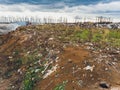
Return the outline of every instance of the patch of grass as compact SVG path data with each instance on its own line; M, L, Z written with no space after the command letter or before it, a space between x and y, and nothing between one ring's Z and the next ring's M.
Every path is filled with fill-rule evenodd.
M110 38L120 39L120 31L110 31L108 35L108 38L112 39Z
M120 47L120 31L118 30L111 30L113 31L109 31L109 32L106 37L105 39L107 43L108 42L109 42L111 46L116 47Z
M82 30L74 31L74 33L70 35L73 37L71 37L71 41L84 42L82 43L87 42L94 42L100 44L100 42L102 46L102 42L104 45L105 43L109 43L109 45L116 47L116 46L119 47L120 45L120 31L118 30L111 30L107 29L101 30L98 29L94 30L89 30L85 29L84 31L84 29Z
M92 41L91 39L92 42L97 42L101 41L103 37L102 38L102 34L98 33L94 33L92 37Z
M75 25L71 26L73 25L70 26L62 24L57 24L53 25L49 24L44 24L46 25L39 26L37 26L43 30L48 30L46 29L53 30L58 30L58 29L64 33L59 36L61 38L58 38L62 41L66 41L77 42L82 42L82 43L86 42L90 42L101 43L103 42L103 44L106 43L110 43L110 45L117 46L119 45L120 34L120 30L116 29L114 30L110 29L106 29L92 28L85 28L78 26L80 25ZM114 43L113 41L114 39Z
M90 33L90 31L88 30L78 30L80 31L76 31L73 36L74 40L78 40L82 42L84 42L89 41Z
M111 39L107 42L110 42L110 45L114 47L120 47L120 39Z

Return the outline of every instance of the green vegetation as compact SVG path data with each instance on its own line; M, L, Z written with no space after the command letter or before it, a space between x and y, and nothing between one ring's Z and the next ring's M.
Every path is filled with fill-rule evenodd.
M109 45L116 47L116 46L119 47L120 45L120 30L118 29L109 29L101 28L103 29L99 28L91 28L93 27L89 28L81 27L78 25L71 25L71 26L63 24L53 24L55 25L49 24L46 24L42 25L38 25L31 28L33 28L39 31L40 30L56 30L58 33L62 33L59 35L59 39L62 41L66 41L64 42L68 41L75 42L83 42L81 43L90 42L102 44L109 43ZM57 36L56 38L58 38ZM59 29L59 32L58 31Z
M42 79L42 77L41 73L44 69L44 68L43 64L41 67L38 62L38 61L40 58L41 57L37 57L33 56L35 57L29 56L31 57L27 59L31 59L29 62L29 65L31 66L28 67L24 77L23 84L23 90L33 90L33 87L38 80ZM29 60L27 60L27 61L28 61ZM32 60L33 60L33 61L32 62ZM30 61L31 61L31 62L30 63Z
M39 55L37 54L39 53L35 52L30 54L31 53L26 54L22 57L18 57L19 55L19 51L18 51L14 53L14 57L17 57L16 60L13 60L14 65L16 68L17 69L21 68L19 67L23 65L28 66L24 69L27 70L23 73L25 73L22 81L22 90L33 90L34 85L35 85L38 80L42 79L42 74L40 73L44 70L44 66L43 66L45 62L44 63L43 61L41 66L38 61L42 59L40 58L43 56ZM7 76L9 76L12 74L10 73L6 73Z
M116 47L116 46L119 47L120 45L120 31L116 30L112 31L113 30L104 30L106 31L103 30L99 31L101 30L97 30L91 31L93 30L86 30L88 29L84 30L74 31L74 35L73 33L72 37L70 36L67 37L71 37L72 42L73 41L86 42L90 42L102 44L109 43L109 45Z
M67 82L68 81L63 81L63 82L57 85L53 90L65 90L65 86Z
M73 38L83 42L88 41L89 41L90 31L88 30L82 30L78 31L75 31L74 36L73 34Z
M26 73L23 81L23 90L33 90L33 87L37 81L41 79L40 75L39 77L40 72L44 70L44 67L39 67L35 68L31 67L33 68L29 68Z
M108 38L112 39L112 38L116 39L120 39L120 31L110 31L108 35Z

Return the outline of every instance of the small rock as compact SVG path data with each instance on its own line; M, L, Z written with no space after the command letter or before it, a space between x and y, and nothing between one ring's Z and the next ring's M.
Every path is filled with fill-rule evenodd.
M72 63L72 60L70 59L68 59L68 63Z
M64 69L64 67L61 67L61 69Z
M105 68L105 71L108 71L108 68Z
M15 88L15 86L12 86L12 88Z
M110 88L110 85L108 83L104 82L100 82L99 86L102 88L107 88L105 89Z
M54 38L50 38L47 40L51 40L49 41L54 40Z

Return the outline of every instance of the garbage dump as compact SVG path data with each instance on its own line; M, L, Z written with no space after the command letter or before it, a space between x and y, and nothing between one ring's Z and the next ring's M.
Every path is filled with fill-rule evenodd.
M119 30L115 30L100 28L95 27L91 29L92 25L88 26L81 26L73 24L72 25L68 24L69 25L63 24L46 24L44 25L31 25L20 27L16 30L6 34L0 36L0 63L0 90L7 90L5 89L12 90L119 90L120 88L120 34ZM85 23L80 25L86 25Z

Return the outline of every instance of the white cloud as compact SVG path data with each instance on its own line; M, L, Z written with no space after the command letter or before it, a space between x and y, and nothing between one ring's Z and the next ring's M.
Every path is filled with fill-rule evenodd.
M66 17L70 20L68 21L73 21L73 20L75 16L84 17L82 18L86 17L90 19L94 17L95 18L97 16L103 16L115 18L116 21L120 21L120 1L112 1L114 2L104 3L99 3L95 5L81 5L70 7L66 5L64 4L66 3L58 3L58 4L54 6L50 5L39 5L23 4L18 4L8 5L0 4L0 16L20 16L18 17L27 16L32 16L49 17L57 18L60 17ZM60 8L54 8L56 7L62 7Z

